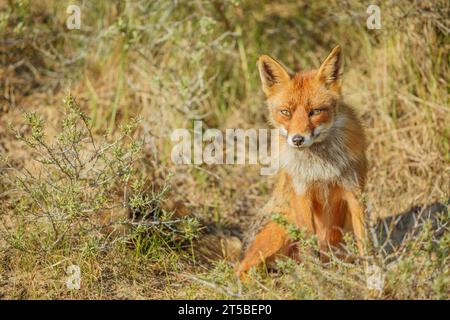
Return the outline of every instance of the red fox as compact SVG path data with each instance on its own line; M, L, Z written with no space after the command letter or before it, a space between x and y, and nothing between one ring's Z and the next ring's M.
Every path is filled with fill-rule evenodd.
M317 70L301 71L291 76L282 64L267 55L260 56L257 64L270 115L271 124L280 130L280 168L272 197L263 209L265 213L277 213L283 215L285 219L308 232L317 236L321 258L326 261L329 248L338 248L342 242L344 232L351 231L355 235L360 255L365 253L365 220L363 207L359 200L359 196L364 186L367 168L365 152L366 142L364 131L352 108L343 102L341 96L341 48L337 45ZM247 249L236 271L242 279L250 268L262 262L270 263L279 255L294 255L297 251L285 229L274 221L269 221L263 226Z

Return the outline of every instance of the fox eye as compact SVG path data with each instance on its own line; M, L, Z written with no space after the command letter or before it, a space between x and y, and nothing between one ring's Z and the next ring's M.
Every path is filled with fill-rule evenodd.
M327 109L323 108L316 108L318 109L314 109L310 111L308 115L310 116L310 117L318 114L322 112L327 111Z
M286 109L282 109L281 111L280 109L280 113L285 116L288 117L292 116L291 115L291 114L290 110Z

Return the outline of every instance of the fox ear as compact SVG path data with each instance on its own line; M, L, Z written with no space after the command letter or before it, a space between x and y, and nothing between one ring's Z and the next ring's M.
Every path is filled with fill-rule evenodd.
M274 88L278 85L286 83L290 80L290 76L285 67L274 59L266 55L262 55L258 60L257 65L262 84L263 90L267 97L272 94Z
M341 46L336 46L321 65L318 71L317 75L318 79L322 82L332 90L339 92L341 87L342 61Z

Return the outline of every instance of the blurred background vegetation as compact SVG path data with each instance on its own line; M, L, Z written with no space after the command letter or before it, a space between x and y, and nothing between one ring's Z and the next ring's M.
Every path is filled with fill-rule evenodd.
M448 200L450 187L449 32L450 5L448 1L381 1L381 30L369 30L366 25L368 1L200 1L34 1L0 0L0 151L2 156L0 190L0 257L0 298L209 298L213 297L282 298L370 298L359 266L335 265L333 271L318 265L312 257L299 267L283 261L281 275L257 274L257 281L242 289L233 277L231 263L238 258L242 238L258 208L267 200L272 180L260 176L257 166L174 166L170 160L170 134L174 128L191 128L194 119L203 119L203 128L268 128L266 113L255 62L260 54L271 54L294 71L317 67L335 45L340 43L344 52L344 99L355 107L367 129L369 140L368 155L370 169L365 199L372 217L390 216L416 204ZM448 298L450 278L448 260L449 235L440 242L438 254L418 245L388 273L383 298ZM82 289L70 292L65 285L65 268L71 264L81 265ZM81 29L68 30L66 8L73 3L81 8ZM219 253L214 262L202 260L200 252L215 242L210 251ZM76 161L79 154L85 155L91 162Z

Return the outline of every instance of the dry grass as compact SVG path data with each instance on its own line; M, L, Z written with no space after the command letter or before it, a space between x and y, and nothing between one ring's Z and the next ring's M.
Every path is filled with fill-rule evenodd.
M450 196L450 113L448 96L450 7L447 1L387 1L381 6L382 30L366 29L367 5L356 1L286 1L280 2L222 1L125 1L112 5L103 2L83 1L81 30L66 30L65 25L67 1L0 1L0 151L7 160L1 163L0 200L0 298L28 299L37 298L319 298L370 298L360 266L336 262L331 266L321 266L312 255L300 266L282 260L279 274L256 273L252 282L242 287L233 276L231 263L223 259L206 263L202 257L202 249L219 237L230 260L236 259L236 252L252 218L267 199L272 179L260 176L257 166L174 166L170 160L170 134L174 128L191 128L193 119L203 119L205 128L267 128L265 109L255 62L260 53L270 53L293 69L316 67L336 42L343 47L345 56L344 99L356 107L367 128L369 140L368 157L370 165L366 199L371 214L376 217L396 214L416 204L447 200ZM9 125L27 137L34 125L23 125L23 113L34 111L42 117L49 145L62 130L61 123L66 116L61 102L69 90L81 108L91 119L89 129L97 143L112 144L120 135L119 126L139 116L143 119L136 130L128 133L129 143L140 142L142 149L126 182L116 173L109 173L114 185L93 189L110 197L95 208L92 194L68 192L82 208L93 211L87 220L103 221L124 212L120 205L131 199L123 190L134 190L141 212L176 213L167 220L194 217L210 229L201 231L195 240L184 227L196 227L192 221L178 231L182 240L157 236L166 229L150 229L138 219L132 229L110 237L109 232L87 231L73 211L69 222L78 225L56 246L49 246L54 236L39 204L47 204L56 211L66 209L64 196L59 203L36 201L37 184L28 192L20 190L15 181L27 169L37 181L48 171L45 164L36 163L36 150L27 147L8 130ZM449 298L449 233L432 249L429 234L426 229L402 259L387 270L386 286L381 298ZM81 290L67 290L65 268L71 264L80 265L82 272ZM88 187L91 175L79 183ZM122 161L112 151L110 160ZM158 196L167 184L170 190ZM105 210L113 202L116 209ZM93 151L86 145L83 152ZM62 173L55 169L55 177Z

